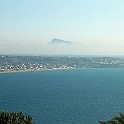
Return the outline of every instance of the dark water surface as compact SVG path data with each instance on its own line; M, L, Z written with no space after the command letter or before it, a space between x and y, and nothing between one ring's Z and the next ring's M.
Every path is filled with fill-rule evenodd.
M0 74L0 110L4 109L10 112L16 112L21 111L24 113L30 114L33 118L33 122L37 124L98 124L98 120L107 120L112 118L114 114L119 114L119 112L124 112L124 69L80 69L58 70L40 71L30 72L26 72L10 73Z

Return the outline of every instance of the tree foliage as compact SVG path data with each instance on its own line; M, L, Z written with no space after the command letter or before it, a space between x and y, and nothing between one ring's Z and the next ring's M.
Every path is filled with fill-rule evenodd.
M119 116L115 115L114 114L114 119L113 117L110 121L102 122L104 121L99 121L100 124L124 124L124 114L122 113L120 113Z
M33 124L32 121L32 117L31 116L26 114L25 116L22 112L14 113L10 113L7 111L3 111L3 109L1 113L0 111L0 124Z

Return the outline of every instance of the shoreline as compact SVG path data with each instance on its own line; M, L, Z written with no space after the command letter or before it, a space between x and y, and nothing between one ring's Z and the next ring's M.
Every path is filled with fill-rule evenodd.
M29 70L31 69L27 70L29 69L25 70L15 71L8 71L0 72L0 74L15 73L23 72L21 73L25 72L29 72L42 71L46 71L55 70L59 70L72 69L76 69L74 68L56 68L54 69L46 69L34 70Z
M20 71L4 71L4 72L0 72L0 74L7 74L8 73L9 74L9 73L24 73L24 72L35 72L36 71L68 70L68 69L89 69L89 68L54 68L54 69L39 69L39 70L30 70L30 69L27 69L27 70L20 70ZM108 68L94 68L94 69L108 69ZM109 68L109 69L117 69L117 68ZM124 69L124 68L120 68L120 69ZM90 68L91 69L91 68ZM93 68L92 68L93 69ZM118 68L119 69L119 68Z

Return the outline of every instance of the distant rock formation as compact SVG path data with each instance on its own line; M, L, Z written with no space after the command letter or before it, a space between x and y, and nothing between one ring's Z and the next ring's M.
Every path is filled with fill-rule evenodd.
M73 44L73 42L67 41L60 39L59 39L53 38L55 39L51 39L53 40L47 44L63 44L61 43L68 44Z

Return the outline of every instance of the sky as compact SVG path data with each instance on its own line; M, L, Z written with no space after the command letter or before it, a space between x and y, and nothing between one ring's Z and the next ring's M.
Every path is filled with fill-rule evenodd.
M66 55L124 55L124 0L0 0L0 54L22 54L59 55L61 54ZM67 41L74 42L70 45L62 43L60 44L49 44L54 38L61 39Z

